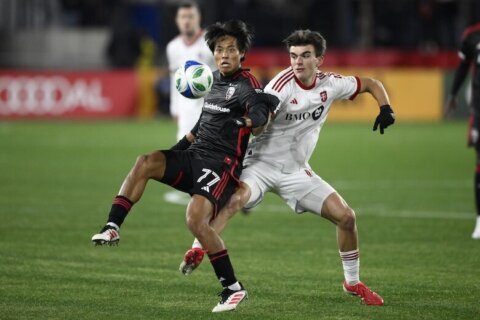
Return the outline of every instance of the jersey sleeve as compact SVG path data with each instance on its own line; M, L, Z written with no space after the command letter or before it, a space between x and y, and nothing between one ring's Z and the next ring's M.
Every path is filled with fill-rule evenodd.
M355 76L344 76L335 74L330 76L331 77L330 82L331 80L334 90L335 88L336 99L346 99L353 100L358 94L360 90L361 84L360 79Z
M250 97L257 92L263 92L261 83L251 74L248 72L243 72L242 74L245 79L246 80L241 82L241 87L242 93L240 96L240 102L242 105L246 105Z
M275 96L279 99L280 103L277 107L276 112L277 112L283 108L287 99L289 94L287 89L282 90L279 92L273 89L273 86L275 82L273 78L266 86L264 90L265 93L271 94Z
M460 48L458 52L458 54L461 60L466 61L468 62L473 60L475 56L475 50L474 46L470 43L470 38L468 35L467 37L463 39Z

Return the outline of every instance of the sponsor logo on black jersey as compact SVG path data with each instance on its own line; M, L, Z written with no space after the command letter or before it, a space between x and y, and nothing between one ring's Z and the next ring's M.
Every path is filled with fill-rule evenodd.
M205 109L214 110L212 111L217 111L225 113L230 113L230 109L221 107L215 104L207 103L205 103L204 106Z

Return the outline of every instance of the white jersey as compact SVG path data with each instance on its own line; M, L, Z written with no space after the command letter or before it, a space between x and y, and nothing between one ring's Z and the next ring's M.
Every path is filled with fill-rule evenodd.
M310 169L309 160L314 150L319 137L320 131L326 119L333 101L339 99L348 99L353 100L360 90L360 81L358 77L349 76L345 77L337 74L318 72L314 84L306 88L294 75L292 67L284 70L272 79L266 87L264 91L278 97L280 101L279 108L275 116L262 134L253 138L248 147L244 163L247 166L259 160L270 164L285 173L292 173L304 168Z
M188 99L181 95L175 88L174 75L175 71L187 60L195 60L209 65L213 71L216 69L212 53L208 47L204 38L204 32L201 32L193 42L187 43L181 36L177 36L167 44L166 50L170 75L170 111L172 115L177 117L178 121L177 140L179 140L192 129L198 120L202 110L204 99Z

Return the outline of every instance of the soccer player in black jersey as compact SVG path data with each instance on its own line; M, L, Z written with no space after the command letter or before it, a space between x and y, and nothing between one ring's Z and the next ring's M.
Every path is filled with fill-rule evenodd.
M457 105L456 96L469 71L470 68L473 64L471 115L469 121L468 145L475 147L476 153L476 168L474 178L474 187L477 215L476 222L476 226L472 235L472 239L480 239L480 139L479 135L480 125L480 22L465 29L462 38L461 47L459 51L459 55L462 60L456 70L450 94L447 101L447 112L456 109Z
M226 249L222 240L209 223L226 203L238 185L241 165L252 130L260 131L268 120L269 108L276 102L268 103L271 99L263 100L256 90L260 90L260 83L248 72L240 67L251 44L254 30L239 19L211 25L206 29L205 39L213 53L218 70L214 72L214 82L211 92L206 96L200 119L190 133L169 150L156 151L147 155L140 156L122 184L118 195L113 202L106 226L91 238L93 242L98 245L119 243L119 229L132 206L140 200L148 180L152 179L169 185L179 190L191 194L191 199L186 210L186 221L189 229L207 251L217 277L223 286L220 301L212 311L217 312L232 310L248 295L245 289L237 280Z

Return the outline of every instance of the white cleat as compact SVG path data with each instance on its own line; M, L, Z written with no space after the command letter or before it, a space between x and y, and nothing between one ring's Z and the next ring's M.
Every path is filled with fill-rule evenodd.
M101 245L118 245L120 238L119 232L118 228L112 225L106 224L98 234L93 235L92 240L96 246Z
M241 285L241 290L233 290L226 288L218 295L221 297L219 303L211 311L215 313L227 311L231 311L235 310L240 303L248 297L247 291L244 289L243 285L239 284Z
M477 216L475 229L474 230L472 234L472 239L480 239L480 216Z

